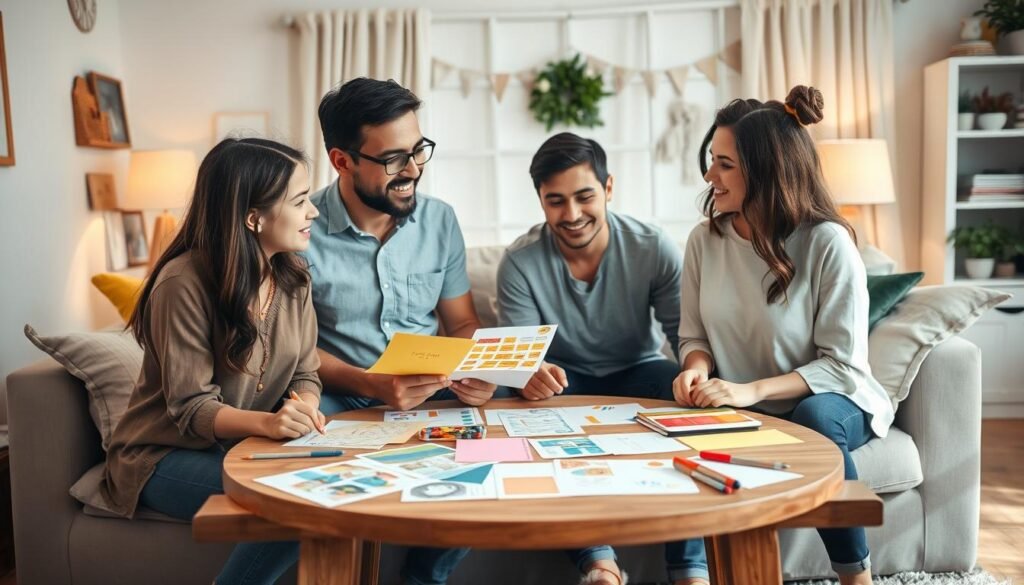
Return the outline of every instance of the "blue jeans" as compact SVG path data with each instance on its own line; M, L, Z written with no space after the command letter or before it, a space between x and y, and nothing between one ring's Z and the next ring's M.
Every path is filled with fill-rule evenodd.
M222 475L224 452L220 447L208 450L177 449L169 453L158 463L154 472L140 494L140 504L169 516L190 521L210 495L223 494ZM261 542L237 544L216 579L217 585L254 584L272 585L298 559L299 547L297 542Z
M821 393L805 397L790 414L781 416L797 424L809 428L830 439L838 446L843 456L845 469L845 479L852 480L858 479L858 474L850 453L866 443L873 436L869 417L845 395L834 393ZM833 569L838 574L851 574L870 569L870 559L864 527L817 529L826 549Z
M470 548L445 548L411 547L408 551L402 573L405 585L444 585L451 573L462 559L469 553ZM380 401L363 397L324 392L321 397L320 409L327 417L341 412L382 405ZM429 400L445 400L457 398L451 390L443 389L432 396Z
M647 362L601 377L592 376L565 368L569 386L563 391L563 395L598 395L658 399L673 401L672 383L680 372L678 364L667 359ZM670 581L696 577L710 579L703 540L699 538L665 544L665 560ZM566 551L572 561L582 573L597 560L615 560L614 550L608 544L591 547Z

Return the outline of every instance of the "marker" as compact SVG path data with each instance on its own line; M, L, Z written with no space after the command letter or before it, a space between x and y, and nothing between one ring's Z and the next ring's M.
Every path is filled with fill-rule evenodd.
M320 424L316 417L314 415L313 421L317 431L322 435L326 435L325 430ZM301 401L301 399L295 390L291 390L290 393L291 399Z
M684 466L694 472L698 472L715 480L730 488L737 489L741 487L738 481L722 473L702 465L694 461L680 457L675 457L673 461Z
M250 460L282 459L291 458L329 457L335 457L343 455L345 451L339 450L328 450L326 451L318 451L298 452L290 453L286 452L274 453L257 453L244 456L243 459Z
M776 462L765 462L737 457L724 453L709 451L699 451L700 457L707 460L761 468L781 470L787 469L790 467L787 463L775 461Z
M726 494L731 494L735 489L717 480L691 468L681 463L683 459L677 457L673 459L673 464L676 470L688 475L692 478L713 488Z

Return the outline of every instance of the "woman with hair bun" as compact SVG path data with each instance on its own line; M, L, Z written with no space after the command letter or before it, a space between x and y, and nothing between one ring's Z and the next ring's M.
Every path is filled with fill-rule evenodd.
M805 126L822 121L823 95L812 87L796 86L785 101L736 100L720 110L700 149L700 165L709 186L702 203L706 220L689 235L684 262L679 356L683 367L673 386L674 396L681 405L697 407L750 407L807 426L835 442L843 454L846 479L857 479L857 471L849 454L875 436L885 437L895 413L885 391L872 376L868 362L868 297L865 272L850 225L840 217L824 182L815 145ZM841 585L871 584L870 559L863 527L818 530Z

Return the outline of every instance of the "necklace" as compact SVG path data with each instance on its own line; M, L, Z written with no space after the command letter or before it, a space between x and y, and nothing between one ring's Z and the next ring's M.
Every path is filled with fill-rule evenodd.
M267 325L266 319L276 294L276 281L272 278L270 284L270 289L267 301L265 306L261 308L259 312L260 320L258 327L258 334L263 351L263 355L259 369L259 375L257 385L257 393L264 389L263 379L269 360L271 351L269 337L269 328Z

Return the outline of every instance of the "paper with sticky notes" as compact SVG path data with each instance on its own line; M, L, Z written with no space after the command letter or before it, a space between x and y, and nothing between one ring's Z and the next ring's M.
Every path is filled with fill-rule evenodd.
M376 374L405 375L429 374L447 376L454 380L473 378L504 386L523 388L539 367L555 335L558 325L541 325L537 326L489 328L477 330L471 339L396 333L379 359L367 372Z

